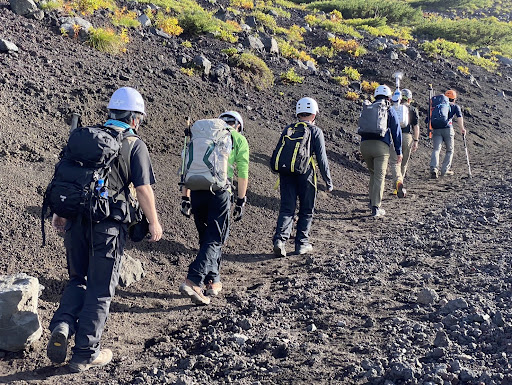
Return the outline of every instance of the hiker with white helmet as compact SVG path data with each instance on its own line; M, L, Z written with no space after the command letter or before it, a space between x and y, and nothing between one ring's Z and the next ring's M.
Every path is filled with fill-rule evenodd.
M386 171L390 154L391 138L397 157L396 163L401 163L402 159L402 134L397 114L394 109L390 107L391 89L386 85L379 85L374 91L375 102L371 104L364 104L359 121L359 127L358 132L361 136L361 142L360 149L361 153L370 173L369 192L371 212L371 216L378 217L385 215L385 210L381 208L381 204L384 188Z
M447 90L444 95L439 95L432 98L434 104L431 113L430 122L432 129L433 148L430 165L431 178L436 180L439 176L439 171L442 176L450 176L454 174L451 168L454 150L454 141L455 133L452 121L455 116L461 133L464 137L466 134L461 108L455 102L457 95L456 91L452 90ZM444 141L446 148L446 153L440 170L439 169L439 159L441 148Z
M419 114L417 108L411 105L412 99L412 92L408 89L403 89L392 95L393 106L397 113L399 122L402 129L402 147L403 157L400 163L397 162L397 156L394 147L390 146L390 165L393 184L393 194L401 198L405 197L404 181L411 153L416 151L418 147L419 135ZM396 93L398 98L394 97Z
M223 287L220 275L220 270L222 247L229 235L231 202L236 202L233 214L233 221L240 221L244 214L248 184L249 166L249 146L244 134L244 121L237 111L226 111L220 115L218 119L208 119L196 121L190 130L191 142L184 154L185 166L182 192L181 213L189 218L192 213L199 237L200 248L194 261L190 264L186 278L179 288L180 293L198 305L208 305L211 301L211 297L219 294ZM235 165L237 174L237 197L235 201L232 183ZM217 159L210 163L211 154ZM225 178L217 179L217 175L223 175ZM215 155L219 151L219 156Z
M313 249L312 245L308 239L313 218L317 189L316 169L313 155L315 156L321 174L329 192L333 190L333 186L326 153L324 137L322 130L314 124L319 111L317 102L308 96L299 100L296 105L296 115L299 121L288 126L284 129L271 158L271 171L279 173L280 180L280 209L273 241L273 250L275 255L281 257L286 256L286 241L290 238L296 207L297 197L299 201L298 221L296 226L295 247L295 253L300 255L310 253Z
M93 367L102 367L112 360L113 354L110 349L100 349L100 341L109 311L110 304L119 280L120 268L129 225L138 221L137 216L141 214L136 203L136 199L149 223L150 241L157 241L162 237L162 231L157 214L152 186L155 180L147 146L136 134L146 114L144 100L138 91L129 87L122 87L113 93L108 105L108 119L103 125L75 128L71 134L55 173L45 195L53 215L52 222L53 227L64 234L69 277L69 281L64 290L59 306L50 323L51 336L47 348L47 355L53 363L61 363L66 360L68 341L74 334L75 343L68 368L73 372L81 372ZM66 172L75 183L83 175L93 178L79 189L79 195L86 191L89 197L85 203L95 202L85 209L84 203L78 200L77 207L73 207L73 185L67 182ZM51 198L57 192L66 198L56 201ZM130 183L134 187L136 198L130 191ZM104 165L104 157L111 159ZM147 226L142 236L147 234ZM93 159L97 155L102 158Z

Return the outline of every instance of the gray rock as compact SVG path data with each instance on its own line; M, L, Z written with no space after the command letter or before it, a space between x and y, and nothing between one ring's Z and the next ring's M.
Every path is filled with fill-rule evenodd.
M271 36L265 35L260 35L261 43L262 41L265 51L271 54L279 54L279 47L277 42L276 39Z
M433 343L435 347L449 347L451 344L451 342L447 335L445 331L441 330L439 331L438 331L435 338L434 343Z
M18 48L15 44L9 41L2 39L0 39L0 52L18 52L19 49Z
M307 61L306 62L306 66L308 71L314 74L318 73L317 72L317 69L314 62L309 60Z
M317 328L315 324L313 323L311 324L309 324L306 329L309 332L313 332L317 330Z
M77 32L75 30L77 24L80 27L78 31L78 38L83 41L87 39L89 35L89 30L92 26L92 24L86 20L82 18L78 17L65 17L60 19L60 24L61 22L60 28L62 32L66 34L70 37L74 37Z
M361 90L361 83L357 81L353 82L352 81L349 85L350 88L358 92L362 91Z
M244 23L241 23L240 26L243 32L247 32L248 33L252 31L252 28L248 25Z
M307 24L302 27L306 30L305 31L309 33L312 32L312 28Z
M129 287L132 283L140 281L145 275L142 265L141 261L137 259L130 257L126 252L123 256L121 267L119 283L121 287Z
M495 324L500 327L503 327L505 324L505 320L504 322L503 314L500 312L502 311L497 311L494 316L493 319L494 324Z
M250 16L245 19L245 24L252 28L257 28L258 24L256 18L254 16Z
M211 65L212 67L211 61L207 59L204 55L198 55L194 57L193 62L194 66L195 66L201 69L206 76L210 75Z
M231 69L228 64L222 63L218 63L211 71L211 76L216 80L220 81L229 77L231 73Z
M336 37L335 34L331 33L332 32L327 32L327 36L326 34L327 39L334 39Z
M253 51L263 51L264 49L264 45L262 41L256 36L249 35L244 39L243 43L242 43L244 47L249 49Z
M41 337L42 331L37 311L38 299L40 288L39 282L37 278L22 273L9 276L0 275L0 350L12 351L14 352L23 350Z
M391 51L390 54L390 59L393 60L398 60L399 58L399 56L397 52L393 51Z
M137 19L137 21L139 21L142 27L149 27L152 25L151 21L147 15L145 14L141 14Z
M439 298L438 294L432 289L427 288L423 288L420 292L417 297L417 302L424 305L427 305L435 303Z
M413 379L414 377L414 372L413 368L404 363L398 362L391 364L391 369L389 375L391 380L396 381L400 380L403 381L408 381Z
M465 368L464 368L460 370L459 378L460 380L466 382L468 382L479 379L477 378L480 376L473 371L469 369Z
M235 341L239 346L243 346L247 341L249 338L249 337L243 334L237 333L236 332L233 336L233 337Z
M370 50L375 51L379 51L384 50L387 48L387 44L383 42L379 39L375 39L371 42L370 42L369 46L368 46Z
M496 55L496 57L500 63L506 66L512 66L512 59L499 55Z
M408 47L405 52L407 56L414 60L417 60L421 58L421 56L419 52L416 48L412 47Z
M10 0L10 5L11 9L14 13L19 15L26 16L34 12L38 11L38 8L36 4L33 0Z
M468 307L468 303L462 298L456 298L458 299L451 300L446 303L447 304L442 307L441 311L448 314L460 309L467 309Z

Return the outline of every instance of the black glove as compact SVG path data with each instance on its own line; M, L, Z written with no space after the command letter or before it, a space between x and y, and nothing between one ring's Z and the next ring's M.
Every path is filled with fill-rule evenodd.
M246 203L247 199L246 197L242 198L239 198L237 199L235 208L233 214L233 219L234 221L238 221L242 219L244 210L244 207Z
M181 205L181 213L188 218L190 218L191 214L191 205L190 198L185 196L182 196Z

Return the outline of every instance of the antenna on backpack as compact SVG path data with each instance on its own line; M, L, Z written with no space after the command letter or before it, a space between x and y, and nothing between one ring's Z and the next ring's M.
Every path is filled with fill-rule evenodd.
M399 71L393 74L394 79L395 77L396 89L399 90L400 88L400 82L403 77L403 72Z
M78 126L81 115L77 113L72 113L70 127L70 132L74 131Z

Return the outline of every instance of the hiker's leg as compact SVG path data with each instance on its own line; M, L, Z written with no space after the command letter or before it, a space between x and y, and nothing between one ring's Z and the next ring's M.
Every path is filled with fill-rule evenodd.
M384 142L380 141L376 141L374 152L374 181L372 189L372 206L380 207L384 190L385 184L385 180L386 172L388 164L389 156L389 146Z
M191 212L193 215L195 225L198 232L198 237L200 246L202 243L203 237L206 231L207 226L208 214L208 195L211 194L209 191L191 191L190 195L191 203Z
M302 245L308 244L309 234L313 218L317 189L315 183L315 178L314 171L312 168L307 174L299 176L301 189L298 189L299 205L298 220L296 228L296 233L295 244L297 249Z
M413 142L413 137L411 133L403 133L402 140L402 145L403 159L401 163L401 177L402 177L401 181L402 183L404 179L406 174L408 163L409 160L411 155L411 150ZM390 157L390 162L394 161Z
M389 160L391 173L393 184L392 189L396 189L397 180L398 181L402 181L403 179L401 169L401 165L397 163L397 155L393 145L392 144L389 148L389 153L390 155Z
M444 160L442 165L441 172L443 174L450 170L453 158L454 150L454 140L455 132L453 128L449 128L447 129L443 129L443 134L444 140L446 144L446 152Z
M290 236L293 224L293 220L295 212L297 199L297 184L296 177L292 175L280 175L280 194L281 198L280 203L280 209L273 241L279 240L286 241Z
M375 167L374 163L375 161L375 143L379 141L372 140L362 141L360 147L361 153L370 173L369 188L369 196L371 203L371 207L376 205L373 199L374 198L373 194L375 179L374 173Z
M100 351L100 340L107 319L112 298L119 280L121 261L126 239L127 230L126 225L111 220L107 220L93 225L92 235L93 245L93 251L89 258L89 267L87 275L87 285L84 304L80 313L75 338L75 344L71 361L75 363L89 363L97 357Z
M207 191L203 194L198 194L207 202L206 206L199 205L207 210L207 214L206 229L203 235L199 251L194 261L190 264L187 276L188 279L198 286L205 282L205 278L211 279L214 283L220 281L219 271L222 245L227 238L229 230L229 216L231 203L229 191L224 190L220 190L213 193Z
M78 316L82 308L85 297L87 280L86 279L89 262L90 242L88 242L88 236L90 229L83 225L81 219L73 221L68 221L66 232L64 236L64 243L66 251L69 279L61 298L59 307L55 313L50 323L49 327L51 332L59 324L63 322L69 325L69 336L75 333Z
M432 137L433 145L433 149L431 157L430 168L431 171L438 171L439 169L439 157L443 141L443 137L441 134L440 129L434 129L433 132Z

